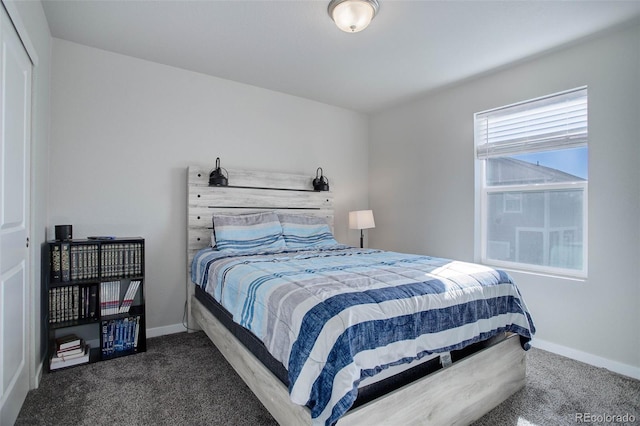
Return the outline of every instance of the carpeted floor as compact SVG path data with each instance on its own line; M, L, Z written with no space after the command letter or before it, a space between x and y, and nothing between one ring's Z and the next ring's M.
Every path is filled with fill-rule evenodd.
M38 389L30 391L15 425L203 425L264 426L277 424L202 332L189 334L181 333L148 339L146 353L45 374ZM640 381L635 380L536 349L528 351L527 385L523 389L474 424L474 426L517 425L576 425L576 415L587 413L592 416L632 416L640 425ZM603 421L598 424L622 424L619 422ZM384 424L372 420L371 425ZM602 420L617 420L611 417Z

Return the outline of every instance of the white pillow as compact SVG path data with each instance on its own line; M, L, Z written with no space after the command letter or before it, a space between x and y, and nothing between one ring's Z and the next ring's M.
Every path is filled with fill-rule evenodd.
M277 215L271 211L251 214L235 215L214 214L212 219L213 223L213 234L212 242L218 250L236 252L249 251L280 250L286 248L282 233L282 227Z
M282 226L282 231L285 242L288 249L295 249L318 248L339 245L332 234L329 226L325 219L320 217L295 214L278 213L278 217Z

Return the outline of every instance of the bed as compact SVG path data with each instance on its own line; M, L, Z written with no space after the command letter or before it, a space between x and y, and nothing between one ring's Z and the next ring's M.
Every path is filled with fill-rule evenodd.
M338 424L371 424L371 418L382 424L467 424L479 418L525 385L525 350L535 329L519 294L504 273L478 265L421 256L346 247L335 242L330 232L313 234L321 242L310 247L294 239L300 217L313 223L333 224L332 193L312 191L312 176L229 170L230 187L209 187L207 166L188 167L188 227L187 322L190 330L202 328L278 423L285 425ZM231 245L238 243L225 232L237 229L237 218L256 218L271 231L281 224L288 246L273 232L259 231L269 249ZM456 341L442 340L451 330L446 327L430 334L416 329L401 338L380 330L399 330L399 325L389 326L388 322L420 317L419 323L438 323L458 315L470 325L456 328ZM491 317L482 313L487 302L471 296L475 292L489 292L503 303L501 315L513 315L502 325L491 324ZM219 252L208 248L212 243L212 214L216 215ZM468 320L468 312L458 313L459 307L469 305L483 317L476 321ZM418 300L429 306L410 313L402 311ZM382 296L399 290L411 293L395 300ZM370 298L381 297L372 304L355 300L363 294ZM375 346L360 337L368 333L376 336ZM464 304L451 298L454 293L467 298ZM366 281L380 284L374 289L364 288ZM284 304L288 298L295 302L289 309ZM480 290L475 281L487 281ZM329 305L336 313L325 315ZM453 293L444 291L442 287L453 287ZM399 309L388 319L382 316ZM419 363L407 367L403 361ZM383 380L366 380L387 375ZM311 344L303 340L311 334ZM417 279L426 273L430 279Z

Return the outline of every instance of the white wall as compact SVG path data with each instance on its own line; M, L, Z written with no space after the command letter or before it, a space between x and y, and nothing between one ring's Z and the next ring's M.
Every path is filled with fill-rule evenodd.
M406 104L379 113L371 117L370 176L370 204L376 216L376 228L369 233L372 247L422 253L470 261L474 261L474 162L473 113L588 84L589 96L589 187L588 191L589 277L583 282L513 272L513 276L522 292L538 328L537 338L544 347L575 355L596 364L601 363L627 374L640 376L640 308L640 125L640 26L636 24L477 78Z
M48 170L49 160L50 86L51 50L51 38L49 28L40 2L8 1L4 0L13 19L19 20L18 29L20 36L28 39L30 48L37 58L37 63L33 69L32 78L31 177L31 228L30 237L31 245L30 258L31 284L30 288L32 304L29 354L30 364L31 387L35 387L40 374L41 349L40 340L41 336L40 307L40 246L46 239Z
M104 51L53 38L52 93L52 112L49 196L49 237L53 238L54 224L72 224L74 238L92 235L142 236L146 239L146 278L147 327L162 333L161 328L181 323L185 299L186 255L186 167L193 163L214 164L218 155L224 167L315 174L317 167L322 166L334 194L336 211L335 224L336 239L344 243L357 244L358 235L348 230L347 211L367 207L368 161L368 118L358 113L279 93Z

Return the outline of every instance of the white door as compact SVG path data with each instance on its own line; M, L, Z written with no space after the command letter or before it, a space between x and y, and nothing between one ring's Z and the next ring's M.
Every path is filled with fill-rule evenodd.
M29 386L29 369L28 358L30 301L29 280L29 251L28 247L30 170L29 166L31 91L31 64L26 52L4 8L0 5L0 194L0 425L10 425L14 423L26 396Z

